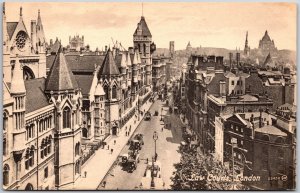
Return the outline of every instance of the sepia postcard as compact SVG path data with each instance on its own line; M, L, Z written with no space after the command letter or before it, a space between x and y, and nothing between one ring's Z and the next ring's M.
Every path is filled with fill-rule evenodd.
M231 2L71 2L3 2L2 49L3 124L2 137L2 174L4 190L200 190L296 190L296 126L297 92L296 33L297 7L295 3Z

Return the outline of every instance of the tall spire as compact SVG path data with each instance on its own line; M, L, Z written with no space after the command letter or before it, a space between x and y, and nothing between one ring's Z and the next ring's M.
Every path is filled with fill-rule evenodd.
M143 1L142 3L142 18L143 16Z
M246 34L245 47L249 46L248 45L248 32L247 30Z

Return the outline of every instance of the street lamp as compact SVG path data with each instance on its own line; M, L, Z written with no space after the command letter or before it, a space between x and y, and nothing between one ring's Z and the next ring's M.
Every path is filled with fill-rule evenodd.
M154 131L153 138L153 139L155 143L155 162L157 159L156 146L156 141L158 140L158 136L156 131Z

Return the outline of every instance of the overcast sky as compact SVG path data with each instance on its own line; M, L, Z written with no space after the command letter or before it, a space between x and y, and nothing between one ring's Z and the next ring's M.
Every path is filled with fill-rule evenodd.
M168 48L170 41L175 41L175 50L184 49L190 40L193 47L219 47L231 49L239 48L243 49L245 40L245 36L247 29L249 34L248 40L251 48L257 48L259 41L264 34L265 30L268 30L270 37L275 40L275 45L279 49L289 49L296 50L296 5L285 3L190 3L166 3L144 2L144 15L153 37L153 40L156 44L158 48ZM73 36L77 34L85 36L85 43L90 45L93 50L97 47L101 50L105 45L112 44L111 38L120 41L125 48L132 46L132 36L134 32L142 14L142 3L105 3L101 2L87 3L31 3L27 2L25 3L6 3L6 9L7 21L18 21L19 17L19 7L23 6L23 16L27 29L30 34L30 20L37 19L38 8L41 10L41 15L45 33L48 41L57 37L62 40L63 46L68 44L69 35Z

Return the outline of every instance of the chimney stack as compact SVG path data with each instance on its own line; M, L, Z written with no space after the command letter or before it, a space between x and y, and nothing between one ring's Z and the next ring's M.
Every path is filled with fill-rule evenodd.
M232 69L232 65L233 53L230 52L229 55L229 59L230 71Z
M240 53L236 53L236 58L237 68L239 66L240 62Z

